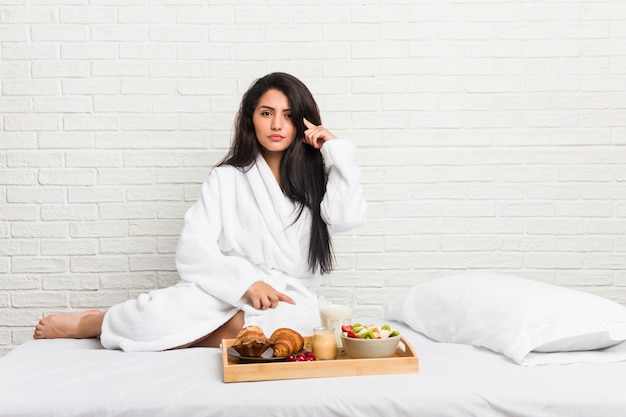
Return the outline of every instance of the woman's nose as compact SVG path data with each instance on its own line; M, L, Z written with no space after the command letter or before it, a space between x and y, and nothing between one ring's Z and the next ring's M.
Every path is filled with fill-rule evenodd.
M271 126L272 130L281 130L282 126L282 121L280 117L279 117L276 116L272 118L272 122Z

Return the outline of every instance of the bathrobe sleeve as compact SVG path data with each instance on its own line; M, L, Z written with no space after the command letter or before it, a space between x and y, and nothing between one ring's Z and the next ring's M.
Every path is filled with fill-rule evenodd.
M356 163L356 147L351 141L340 139L326 141L321 149L328 178L326 192L321 204L321 212L322 218L332 231L343 232L364 225L366 221L367 207L360 182L360 171Z
M215 168L202 186L201 196L195 204L187 211L176 254L176 265L182 280L195 283L210 294L223 301L236 307L240 307L242 303L241 299L247 290L258 278L258 272L252 263L240 256L229 256L221 251L218 244L222 230L223 216L228 214L223 212L224 190L228 185L220 184L220 176Z

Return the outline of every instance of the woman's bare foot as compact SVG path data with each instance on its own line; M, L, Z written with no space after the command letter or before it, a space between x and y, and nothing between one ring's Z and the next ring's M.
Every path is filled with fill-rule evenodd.
M36 325L33 337L37 339L72 338L89 338L98 337L101 332L102 322L104 318L104 312L97 310L89 310L77 313L68 313L52 314L40 320L38 325Z

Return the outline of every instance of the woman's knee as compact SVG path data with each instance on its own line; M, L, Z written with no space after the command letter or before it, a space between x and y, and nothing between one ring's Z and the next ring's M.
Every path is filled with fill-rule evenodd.
M189 344L180 347L178 348L195 347L220 347L222 339L235 339L242 328L244 324L244 315L243 311L239 311L225 323L217 329L204 337Z
M234 315L227 323L228 327L229 325L229 330L238 332L243 328L244 324L244 311L240 311Z

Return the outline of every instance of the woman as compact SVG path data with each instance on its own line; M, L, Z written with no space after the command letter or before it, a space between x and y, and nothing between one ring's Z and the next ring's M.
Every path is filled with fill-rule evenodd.
M355 162L355 147L351 142L337 138L322 125L318 108L309 90L300 80L286 73L272 73L256 81L244 95L236 118L233 144L225 159L214 168L202 186L201 198L187 211L176 254L176 262L181 281L174 287L155 290L114 306L104 313L98 310L50 315L40 321L35 330L34 338L72 337L77 338L99 337L106 348L130 351L154 351L193 346L218 347L222 338L234 338L243 327L256 324L269 334L278 327L289 327L308 335L319 322L316 294L322 274L332 271L333 259L330 235L332 231L345 231L365 223L366 208L359 179L360 174Z

